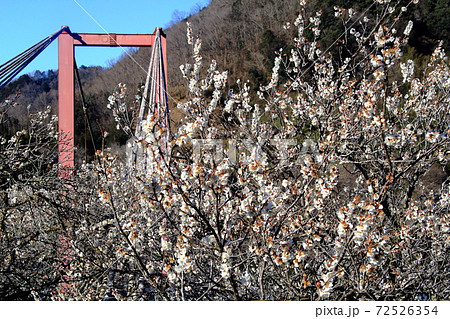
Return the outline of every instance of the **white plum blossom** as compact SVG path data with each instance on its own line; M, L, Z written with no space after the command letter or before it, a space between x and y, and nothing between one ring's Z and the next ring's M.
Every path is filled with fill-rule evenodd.
M410 33L413 27L413 22L411 21L409 21L404 31L404 35L409 36Z

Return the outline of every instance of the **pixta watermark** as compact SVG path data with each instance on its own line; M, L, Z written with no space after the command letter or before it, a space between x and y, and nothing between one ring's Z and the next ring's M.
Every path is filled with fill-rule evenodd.
M248 164L253 160L259 160L267 157L267 147L275 148L278 159L281 165L291 162L294 156L296 163L301 163L306 155L311 155L317 153L317 144L311 139L307 139L300 143L295 139L270 139L261 143L250 139L246 139L238 141L233 139L192 139L193 149L193 156L194 160L200 158L206 154L213 157L215 161L219 162L226 158L233 164L241 163L242 164ZM239 156L242 152L246 152L249 156ZM301 145L300 148L295 146Z

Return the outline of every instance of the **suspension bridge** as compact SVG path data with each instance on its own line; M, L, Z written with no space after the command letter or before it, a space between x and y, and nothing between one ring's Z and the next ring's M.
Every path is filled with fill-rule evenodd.
M85 111L86 105L75 59L75 47L80 46L133 47L152 47L146 82L137 119L135 135L138 140L144 133L142 129L142 123L144 119L156 118L160 126L165 127L167 133L162 142L162 148L167 150L170 131L170 125L167 92L167 62L166 37L161 28L156 28L153 34L109 34L73 33L68 26L62 26L58 31L50 35L0 66L0 90L10 82L29 64L55 40L58 39L58 130L60 135L58 154L58 162L66 169L73 170L75 163L74 126L75 84L75 74L79 85ZM134 145L130 153L129 160L134 166L144 159L139 155L137 145Z

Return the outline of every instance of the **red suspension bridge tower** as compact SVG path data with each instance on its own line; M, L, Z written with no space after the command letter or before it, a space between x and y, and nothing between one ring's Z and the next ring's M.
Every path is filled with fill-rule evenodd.
M159 54L152 53L152 60L158 55L162 63L157 64L153 61L150 61L149 73L147 77L147 86L149 78L156 87L160 89L161 94L156 94L157 99L162 99L166 93L167 73L167 65L166 40L165 36L160 28L156 28L153 34L101 34L79 33L72 33L68 26L63 26L62 31L58 37L58 64L59 68L58 91L59 132L64 134L62 141L59 145L59 162L64 167L70 169L74 167L74 82L75 54L74 50L76 46L103 46L112 47L116 46L125 47L156 47L156 43L160 51ZM154 68L151 64L158 65L157 75L151 77L150 72ZM153 101L154 104L165 104L158 101Z

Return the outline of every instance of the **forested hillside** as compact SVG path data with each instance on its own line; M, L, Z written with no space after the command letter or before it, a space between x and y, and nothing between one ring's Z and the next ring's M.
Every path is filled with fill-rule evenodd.
M297 0L276 1L272 0L213 0L208 7L187 19L192 22L194 30L202 37L203 43L202 50L204 58L208 61L212 58L216 59L221 68L228 70L231 79L242 78L250 81L254 89L266 82L272 68L276 50L280 48L286 48L293 34L282 27L285 22L294 21L298 14ZM410 19L416 24L410 38L410 43L417 57L421 55L430 55L439 40L444 40L444 49L449 49L450 9L448 1L425 0L402 15L396 29L404 28ZM326 48L341 36L343 31L339 20L334 17L334 7L349 8L353 7L359 15L366 9L368 15L375 18L379 13L373 0L313 0L308 2L307 9L311 16L317 11L323 12L321 16L323 32L321 39L322 50ZM169 41L169 51L178 53L169 55L170 79L170 88L174 94L181 93L175 89L182 83L177 67L186 61L188 53L185 37L185 23L179 23L166 30ZM405 0L404 5L410 2Z

